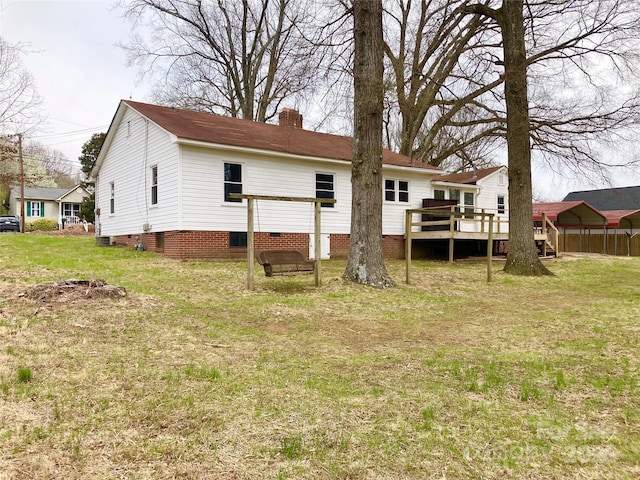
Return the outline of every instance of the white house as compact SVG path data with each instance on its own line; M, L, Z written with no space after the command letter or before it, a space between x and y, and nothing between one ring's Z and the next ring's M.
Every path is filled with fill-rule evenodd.
M285 109L279 114L280 125L259 123L211 114L122 100L119 105L92 173L96 183L96 233L101 243L131 245L142 243L146 249L161 252L173 258L221 258L244 255L246 251L247 214L245 201L230 199L229 193L324 198L333 198L337 203L322 205L322 256L344 256L348 251L351 205L351 174L352 138L309 131L302 128L302 116L295 110ZM423 199L434 198L433 178L442 174L441 170L385 149L383 156L383 250L388 257L402 257L404 253L404 213L406 209L422 207ZM255 217L255 249L284 248L308 252L314 225L312 204L257 200Z
M508 171L506 166L497 166L489 168L437 176L432 179L435 199L445 199L456 200L460 206L473 211L484 211L495 215L496 227L503 233L508 233ZM482 227L479 221L462 221L460 227L461 231L478 232Z

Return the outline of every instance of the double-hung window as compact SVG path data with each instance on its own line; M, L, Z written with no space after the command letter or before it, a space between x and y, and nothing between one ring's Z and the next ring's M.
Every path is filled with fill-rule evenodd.
M460 198L460 189L450 188L448 191L450 200L456 200L459 204Z
M505 205L505 196L503 195L498 195L497 200L497 213L500 214L504 214L506 210Z
M330 173L316 173L316 198L329 199L335 199L335 179L334 174ZM321 207L334 208L334 203L321 203Z
M468 213L473 213L474 211L474 193L472 192L464 192L463 201L464 199L464 211ZM473 218L473 216L471 215L467 215L467 218Z
M27 217L44 217L44 202L38 201L26 201L27 211Z
M229 195L233 193L242 194L243 190L242 185L242 165L233 163L224 163L224 202L241 203L242 199L229 198Z
M407 181L389 179L385 179L384 185L385 185L384 197L386 202L392 202L409 203L409 186Z
M115 187L114 182L110 182L110 214L114 214L115 212Z
M63 216L66 217L76 217L79 215L80 209L80 204L74 203L64 203L62 204Z
M151 192L150 190L151 197L151 205L157 205L158 201L158 166L151 166Z

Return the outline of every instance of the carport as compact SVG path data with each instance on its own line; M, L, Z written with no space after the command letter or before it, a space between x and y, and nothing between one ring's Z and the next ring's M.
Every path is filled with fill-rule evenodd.
M563 233L563 251L568 251L567 246L567 233L577 233L579 237L579 248L582 252L584 247L583 243L592 229L596 229L602 232L606 232L607 219L603 214L584 201L566 201L562 202L533 203L533 213L534 225L539 227L543 226L543 221L545 216L549 220ZM603 252L606 252L606 245Z
M640 210L609 210L601 212L607 218L607 230L605 236L608 240L610 230L613 231L614 237L614 255L617 255L617 240L619 232L618 233L619 228L626 237L627 255L631 255L631 239L637 235L640 228ZM609 242L606 239L605 244Z

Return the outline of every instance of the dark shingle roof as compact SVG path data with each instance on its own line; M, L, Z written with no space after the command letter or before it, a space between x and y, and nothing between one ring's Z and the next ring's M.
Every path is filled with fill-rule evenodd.
M256 149L305 156L350 161L352 157L353 139L349 137L322 133L301 129L256 122L207 113L123 100L122 102L140 113L164 129L180 139ZM413 161L409 157L387 150L383 150L383 160L384 164L439 171L440 169L423 162Z
M598 210L636 210L640 209L640 186L632 186L634 187L611 188L607 189L571 192L563 199L566 201L575 201L582 200L587 202Z
M71 190L68 188L60 188L38 187L24 187L24 198L34 200L56 200ZM12 191L15 197L20 199L20 188L12 185Z

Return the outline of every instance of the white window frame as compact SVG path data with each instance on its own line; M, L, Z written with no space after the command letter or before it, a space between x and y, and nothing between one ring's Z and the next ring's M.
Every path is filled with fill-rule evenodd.
M109 214L111 215L115 214L115 182L110 182L110 195Z
M229 193L244 193L244 187L245 167L243 163L229 161L223 163L223 202L226 204L233 204L242 203L242 199L231 199L227 197ZM227 178L227 165L234 166L238 166L240 169L240 177L239 181L232 180ZM234 186L239 185L240 187L240 191L228 191L226 186Z
M39 201L30 201L30 209L29 207L30 213L30 217L39 217L43 216L40 208L41 206L41 202Z
M150 171L151 177L150 198L150 202L152 206L156 206L159 200L158 197L158 165L152 165Z
M336 175L334 172L320 171L316 171L314 177L315 194L315 198L319 198L336 199ZM331 177L331 189L325 188L319 188L319 183L330 183L327 181L319 178L320 175ZM321 203L321 208L335 208L335 203ZM324 194L318 192L330 192L331 196L324 196Z
M410 204L410 182L406 180L394 178L385 178L383 186L383 198L386 203L395 203ZM406 194L406 200L401 200L401 194ZM401 184L405 184L406 189L401 189ZM388 196L392 196L391 200Z
M497 208L496 210L498 214L505 214L506 212L506 195L502 194L498 194L497 197L496 202ZM502 204L500 201L501 197L502 199Z

